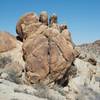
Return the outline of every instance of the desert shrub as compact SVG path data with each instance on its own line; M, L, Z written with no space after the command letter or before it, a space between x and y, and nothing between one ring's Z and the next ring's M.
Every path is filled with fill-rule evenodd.
M47 98L49 100L66 100L64 96L63 97L62 93L58 92L60 91L60 89L59 87L59 91L57 91L53 89L51 89L47 86L42 84L38 84L37 86L36 84L36 89L37 91L34 95L40 98Z
M18 100L20 99L14 98L10 99L13 100Z
M34 86L34 87L37 91L34 95L41 98L47 98L48 87L45 85L41 83L39 83Z
M77 73L77 69L75 65L73 63L72 66L70 66L68 70L65 71L67 72L65 72L63 77L60 79L55 81L55 83L63 87L67 86L69 82L69 79L75 77Z
M59 92L62 96L65 96L65 91L64 91L62 86L55 84L53 87L54 90Z
M7 64L6 64L4 68L0 69L1 73L1 75L4 73L8 74L7 75L6 79L13 82L17 83L17 84L22 82L22 72L23 70L22 65L21 65L17 62L12 62Z
M14 62L10 64L9 64L5 67L7 67L5 70L5 71L8 75L8 80L9 80L18 84L20 84L22 81L22 70L23 70L21 65L19 63L15 62Z
M6 64L11 63L11 61L12 61L10 56L6 57L5 55L4 57L0 56L0 68L4 68Z
M80 92L76 98L76 100L100 100L100 93L96 91L95 91L91 88L84 86L86 87L82 86L81 85Z
M14 82L18 84L22 83L21 82L21 76L20 78L17 74L19 73L17 73L13 70L10 70L8 73L8 80L12 82Z

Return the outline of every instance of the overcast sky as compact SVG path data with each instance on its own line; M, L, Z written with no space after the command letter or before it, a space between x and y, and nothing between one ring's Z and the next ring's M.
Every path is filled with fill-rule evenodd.
M16 24L19 18L24 14L28 12L35 12L38 14L42 11L47 11L50 16L52 13L56 13L58 17L58 21L59 23L63 23L68 25L69 31L71 31L73 40L77 44L89 42L92 42L98 39L100 39L100 0L0 0L0 31L6 31L11 33L15 35L16 35Z

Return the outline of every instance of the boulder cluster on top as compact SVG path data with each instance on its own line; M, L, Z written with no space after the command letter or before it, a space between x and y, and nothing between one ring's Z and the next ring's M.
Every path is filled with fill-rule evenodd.
M35 83L41 81L48 80L47 84L48 83L51 81L55 81L55 82L62 79L66 77L67 70L70 68L74 60L78 55L78 53L74 48L74 47L73 43L71 39L71 35L69 31L68 30L67 25L61 24L60 26L57 22L57 17L54 13L49 19L48 16L47 12L43 11L43 13L42 11L38 17L35 13L29 13L21 17L18 22L16 26L16 31L18 35L17 38L18 40L22 41L22 44L23 58L25 62L25 66L24 70L25 72L25 76L26 80L30 83ZM11 39L9 44L11 47L11 45L13 46ZM0 48L2 45L1 44L0 42ZM6 42L5 45L7 45Z

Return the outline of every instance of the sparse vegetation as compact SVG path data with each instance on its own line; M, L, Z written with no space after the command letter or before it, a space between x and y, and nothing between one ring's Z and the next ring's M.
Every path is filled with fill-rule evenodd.
M6 56L8 57L4 56L4 57L0 55L0 68L4 68L6 64L11 63L11 61L12 61L10 56Z
M65 100L65 98L62 92L63 91L59 91L61 90L60 87L58 91L58 89L51 89L45 85L43 84L39 84L35 86L35 87L37 91L34 95L40 98L47 98L47 100Z

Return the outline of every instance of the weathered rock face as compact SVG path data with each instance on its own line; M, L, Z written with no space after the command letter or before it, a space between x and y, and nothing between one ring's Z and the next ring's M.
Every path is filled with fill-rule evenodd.
M47 76L54 81L55 80L62 79L66 71L71 65L73 61L76 56L75 51L72 44L71 39L71 37L66 25L60 25L62 26L57 25L57 16L52 16L50 20L50 26L48 25L47 27L48 19L47 13L43 13L43 11L40 15L40 21L36 20L37 17L32 17L36 15L32 14L27 14L19 21L20 25L17 24L17 31L20 37L24 40L23 45L24 58L26 62L26 77L29 82L34 83L40 80L47 78ZM24 21L22 24L21 21ZM26 20L27 17L27 22ZM21 32L20 30L21 27Z
M25 73L23 73L23 71L25 64L24 60L23 59L22 43L22 42L16 40L16 47L8 51L2 52L0 52L0 78L6 79L11 81L19 83L23 83L24 81L24 74L23 76L21 75Z
M37 15L33 13L30 13L23 16L20 19L18 22L16 27L16 31L20 38L23 40L23 39L26 39L26 37L28 37L27 35L30 33L31 34L32 31L34 30L37 30L37 29L40 26L35 23L39 22L39 19ZM27 26L29 30L28 30L28 32L27 32ZM32 24L33 23L33 25L30 26L30 24ZM26 29L26 30L25 30ZM30 30L30 31L29 31Z
M3 52L10 50L16 47L16 40L13 36L6 32L0 32L0 53Z
M67 29L67 25L62 24L61 26L60 24L60 30L63 31L65 29Z
M39 21L44 24L47 25L48 25L48 16L47 12L43 11L43 13L42 11L39 17Z
M57 17L54 13L50 18L49 22L50 24L57 23Z
M48 56L48 40L45 36L41 35L37 35L35 38L35 35L32 39L28 39L28 40L24 42L23 48L24 52L24 56L27 64L26 67L27 71L27 75L31 77L32 78L31 81L35 81L41 79L43 79L49 72ZM32 73L34 74L31 74Z

